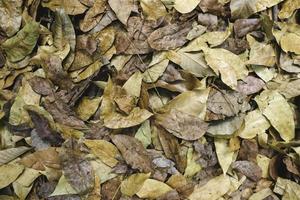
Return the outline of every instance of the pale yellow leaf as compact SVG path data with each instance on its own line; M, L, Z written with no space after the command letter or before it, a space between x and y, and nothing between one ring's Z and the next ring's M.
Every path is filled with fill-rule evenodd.
M119 154L119 152L117 148L111 143L105 140L85 140L84 143L90 150L91 148L91 152L99 158L102 162L111 167L114 167L118 162L116 158Z
M138 197L143 198L155 199L172 190L172 188L166 184L160 181L158 181L154 179L147 179L144 183L140 190L136 193Z
M257 134L265 132L270 126L269 122L267 120L257 108L256 110L249 112L245 117L244 122L244 126L239 129L238 133L241 138L247 139L251 139L254 138Z
M215 138L214 142L219 163L223 171L224 176L227 172L229 168L229 167L234 160L234 151L231 151L230 146L229 148L228 140L224 139L221 139Z
M120 190L122 193L123 194L131 197L132 196L138 192L142 187L145 181L150 177L150 173L144 174L146 173L138 173L130 176L124 180L122 181L121 185Z
M231 187L231 184L229 176L225 175L220 175L210 180L204 185L199 185L195 186L194 190L192 193L188 198L190 200L217 200L229 191Z
M295 136L295 127L294 114L292 109L285 98L280 94L278 92L269 90L265 90L258 96L255 99L259 107L259 108L265 117L269 120L271 124L279 133L282 139L286 141L288 141L292 140Z
M174 8L179 12L185 14L183 13L188 13L190 12L197 7L197 6L200 2L202 0L175 0L174 4Z
M16 163L12 163L8 164L0 166L0 189L1 189L7 186L16 180L21 173L23 172L24 168L24 166Z

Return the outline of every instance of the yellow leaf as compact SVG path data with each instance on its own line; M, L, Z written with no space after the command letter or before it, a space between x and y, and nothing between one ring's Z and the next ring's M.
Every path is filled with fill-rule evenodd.
M213 70L216 74L221 74L221 78L224 83L233 89L236 89L237 85L237 80L245 78L247 76L248 72L244 62L240 59L240 57L234 54L227 50L223 49L219 49L215 48L217 49L206 49L204 50L205 56L205 58L208 64Z
M223 171L224 176L227 172L229 168L229 167L234 160L234 151L231 151L230 147L229 146L228 141L225 139L221 139L215 138L214 142L215 144L216 152L218 159L220 165Z
M150 20L157 20L157 19L166 15L167 15L167 13L166 9L161 1L162 0L141 0L140 3L141 6L144 14L145 14L146 18Z
M284 19L288 18L292 15L294 11L300 8L300 0L288 0L284 2L280 11L278 15L278 16L280 19Z
M8 164L0 166L0 189L1 189L7 186L16 180L21 173L23 172L24 168L24 166L16 163L12 163Z
M87 7L82 4L81 4L79 0L43 0L42 2L42 6L45 7L46 7L53 11L56 11L56 9L61 8L63 8L66 12L67 14L72 15L76 15L84 13L87 9Z
M190 200L217 200L229 191L231 187L231 184L229 176L225 175L221 175L214 178L209 181L204 185L197 185L192 193L188 198Z
M111 143L105 140L85 140L84 143L90 150L91 148L91 152L95 155L104 163L111 167L114 167L118 162L116 159L116 158L119 154L118 149Z
M256 158L258 166L262 169L262 177L264 178L268 178L269 176L269 164L271 159L270 159L267 157L263 155L259 154L258 154Z
M187 166L185 170L184 175L186 177L192 177L201 170L201 165L196 162L197 156L193 154L193 148L189 148L187 154Z
M267 120L257 108L256 110L249 112L245 117L244 122L244 126L240 128L239 133L238 133L240 137L246 139L250 139L254 138L257 134L265 132L270 126L269 122Z
M62 175L59 180L57 185L56 185L55 189L51 194L49 197L53 196L64 195L73 194L77 194L77 192L75 190L66 179L64 175Z
M292 140L295 136L295 126L293 110L292 109L284 97L276 91L266 90L265 90L258 96L255 99L259 107L259 108L265 117L269 120L271 124L279 133L282 139L286 141L288 141Z
M76 112L81 119L85 121L89 119L96 111L98 108L102 98L101 97L97 97L93 99L89 99L88 97L84 97L79 104L76 110Z
M138 71L132 75L125 83L123 86L123 89L125 89L127 93L133 96L138 97L140 96L141 87L143 78L143 74L139 71Z
M188 13L190 12L197 7L197 6L200 2L202 0L175 0L174 4L174 8L179 12L185 14L183 13Z
M144 183L141 189L136 193L138 197L143 198L155 199L172 190L172 188L166 184L160 181L159 181L152 179L147 179Z
M144 174L146 173L138 173L130 176L123 181L122 181L121 185L121 189L120 190L122 193L123 194L131 197L132 196L136 194L142 187L145 181L150 177L150 173Z

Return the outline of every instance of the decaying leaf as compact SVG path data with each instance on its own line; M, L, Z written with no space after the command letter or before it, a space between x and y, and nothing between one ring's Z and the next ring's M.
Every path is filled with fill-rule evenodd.
M132 0L124 0L120 1L114 0L108 0L108 2L113 11L117 14L116 15L121 22L125 25L127 25L127 21L134 6L134 1Z
M208 124L206 123L198 117L173 109L168 113L160 114L156 116L156 121L163 127L177 137L186 140L196 140L203 136L206 131L208 127Z
M249 161L235 161L232 166L232 168L243 174L249 178L254 181L258 181L261 177L262 175L262 171L260 167L254 163Z
M120 151L125 160L128 164L132 166L132 168L140 170L142 172L151 172L153 171L151 162L149 156L147 152L140 141L138 139L125 135L116 135L112 137L113 144L114 143Z

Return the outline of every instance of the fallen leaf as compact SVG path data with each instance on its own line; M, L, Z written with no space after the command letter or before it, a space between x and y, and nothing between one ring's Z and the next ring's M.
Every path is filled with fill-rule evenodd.
M0 177L1 175L0 183L0 187L1 189L7 186L16 180L21 173L23 172L24 168L24 166L16 163L11 163L4 165L0 166Z
M175 49L175 48L183 46L187 41L186 37L189 31L191 30L190 23L185 23L187 24L171 24L157 29L150 34L148 38L148 42L151 47L152 48L158 50L168 50Z
M147 120L145 122L141 124L140 128L138 130L135 135L135 139L136 138L142 142L144 147L146 148L150 145L152 141L151 140L151 131L150 122L151 121Z
M208 64L213 70L216 74L221 74L221 78L224 83L233 89L236 89L237 85L237 80L239 79L243 79L247 76L248 72L248 71L243 61L236 55L224 49L207 49L203 52L205 53L205 58Z
M232 162L234 162L234 154L235 152L230 149L229 145L228 140L224 139L215 139L214 142L219 163L223 171L223 173L225 176Z
M190 200L205 200L209 199L212 200L216 200L218 199L228 192L231 186L230 180L229 176L225 175L221 175L216 177L215 177L210 180L204 185L196 185L193 192L192 193L188 198Z
M259 106L259 108L265 117L269 120L271 124L279 133L282 139L286 140L284 141L289 141L294 138L295 134L295 124L293 116L293 111L288 103L284 97L277 92L275 91L265 90L258 96L255 99Z
M16 0L8 0L10 1L1 0L0 3L0 21L5 22L7 23L1 23L0 27L2 31L3 31L10 37L14 35L19 29L21 25L22 17L22 1L20 0L14 1Z
M300 1L298 0L288 0L283 3L282 8L278 14L278 16L280 19L284 19L289 18L293 14L295 10L300 8Z
M26 152L30 150L31 148L25 146L22 146L18 147L5 149L0 151L0 165L6 164L7 163L13 160L21 155Z
M237 36L241 38L242 37L246 36L249 32L251 32L260 28L260 19L254 18L252 19L239 19L234 22L234 31Z
M207 129L208 126L209 125L199 118L189 114L183 112L178 110L173 109L168 113L160 114L156 115L156 122L166 129L166 130L170 132L175 136L182 139L187 140L196 140L203 136Z
M151 172L153 171L151 162L147 152L140 141L136 138L125 135L116 135L112 137L113 144L114 143L120 151L125 160L128 164L132 166L132 168L140 170L142 172Z
M134 6L134 1L132 0L122 0L121 2L116 0L108 0L108 2L113 11L115 12L118 19L125 25L127 25L127 21Z
M247 62L247 64L257 65L261 65L270 67L274 66L274 65L276 61L276 57L275 52L272 46L270 45L257 42L252 36L248 35L247 38L247 40L250 45L251 51L250 49L249 59Z
M86 121L95 113L98 108L101 101L101 98L97 98L91 99L87 98L83 98L78 106L76 110L76 112L81 119L85 121Z
M99 158L102 162L111 167L114 167L118 162L117 158L119 154L118 149L112 144L111 143L104 140L85 140L84 143L90 150L91 148L91 152Z
M31 53L36 44L39 37L39 23L32 21L26 24L16 35L8 39L1 45L5 52L6 52L8 60L12 62L16 62L21 60Z
M156 20L160 18L161 17L163 17L168 14L167 13L166 9L164 5L161 1L162 0L141 0L140 3L141 6L144 14L145 14L146 18L150 20Z
M243 174L250 179L257 182L258 181L261 179L262 175L262 171L260 167L256 164L252 162L248 161L236 161L232 164L232 168Z
M257 134L262 133L264 133L270 126L269 122L268 121L258 109L255 110L248 113L247 114L244 119L244 124L241 129L239 129L238 133L240 137L246 139L250 139L254 138Z
M120 189L122 193L123 194L131 197L137 193L142 187L144 183L150 176L149 172L148 174L141 173L137 173L130 176L124 180L123 180L121 184Z
M246 78L240 81L238 81L237 90L238 91L243 94L248 95L254 94L260 91L265 85L265 83L260 79L253 76L247 76Z
M56 11L56 9L64 9L68 15L76 15L84 13L87 9L87 7L82 4L81 4L79 0L62 0L64 1L58 0L42 0L42 6L51 9L52 11Z
M144 183L141 188L136 194L138 197L143 198L155 199L172 190L172 188L166 184L162 182L158 181L154 179L147 179Z
M185 14L183 13L188 13L195 9L200 2L202 0L192 0L184 1L178 0L174 0L174 8L179 12Z

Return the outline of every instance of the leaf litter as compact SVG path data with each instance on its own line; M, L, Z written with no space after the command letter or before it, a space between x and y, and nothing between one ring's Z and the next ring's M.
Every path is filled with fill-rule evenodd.
M300 88L300 0L292 0L115 0L0 0L0 199L91 200L127 200L150 199L166 200L261 199L300 199L300 128L299 124Z

